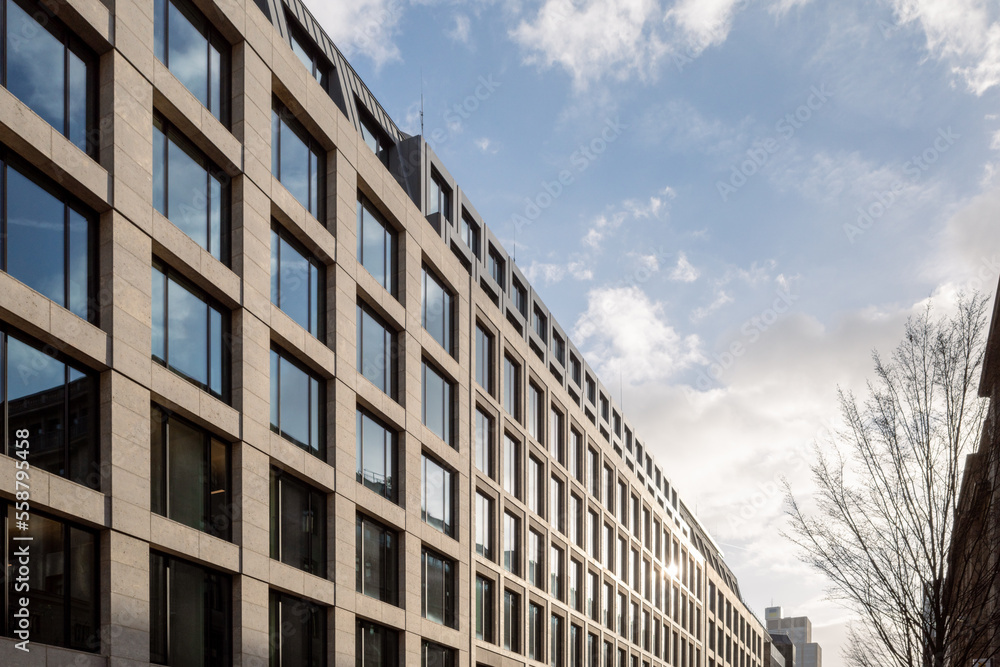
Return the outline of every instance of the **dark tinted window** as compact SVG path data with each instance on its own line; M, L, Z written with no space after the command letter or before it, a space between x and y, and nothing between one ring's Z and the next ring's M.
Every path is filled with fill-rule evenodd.
M151 551L150 556L150 659L153 663L175 667L212 667L231 663L231 580L228 575L181 560Z
M271 557L289 565L322 577L326 571L326 497L322 492L277 469L271 470L270 510Z
M306 600L277 592L272 590L269 596L269 667L325 667L327 628L325 609Z
M152 511L194 528L229 540L232 515L230 475L230 449L227 444L201 429L155 405L151 408L151 503Z

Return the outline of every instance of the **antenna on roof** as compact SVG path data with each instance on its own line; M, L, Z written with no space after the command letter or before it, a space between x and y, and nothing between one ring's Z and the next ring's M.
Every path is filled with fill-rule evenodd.
M421 136L424 137L424 102L423 87L422 66L420 72L420 118Z

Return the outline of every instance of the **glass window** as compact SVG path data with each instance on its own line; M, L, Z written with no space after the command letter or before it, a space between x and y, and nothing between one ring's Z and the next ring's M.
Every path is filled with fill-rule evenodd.
M432 642L428 640L423 640L421 652L421 667L455 667L455 650L451 648Z
M270 551L271 558L321 577L326 577L326 498L325 494L277 468L271 468Z
M504 407L507 413L511 415L514 419L520 421L521 417L520 408L520 397L521 389L520 366L508 356L504 356Z
M391 397L395 398L396 357L396 334L368 305L359 301L357 305L356 319L357 325L356 341L357 351L357 367L360 373L379 389Z
M230 446L207 432L153 404L151 412L151 508L153 512L223 539L230 539L232 516L230 470Z
M552 476L549 489L549 515L550 521L555 529L565 534L566 532L566 520L563 504L563 481L556 476Z
M591 547L589 555L596 560L600 560L601 554L601 544L600 517L594 510L588 510L591 542Z
M600 649L599 638L597 635L588 633L587 640L587 667L599 667L599 653Z
M375 154L385 167L389 169L389 150L394 144L379 124L368 112L360 101L356 101L362 137L365 143Z
M475 628L476 638L493 644L493 613L494 608L493 593L493 581L481 576L476 576L476 607Z
M549 564L550 586L549 592L552 597L562 601L563 597L563 550L553 545L550 548L550 560Z
M505 570L514 574L520 575L521 523L519 518L507 511L504 512L503 535L503 566Z
M587 576L586 607L586 612L589 618L595 621L599 621L599 610L598 597L600 594L599 585L599 576L596 572L588 571Z
M269 593L269 667L326 667L326 648L327 628L325 609L309 601L272 590Z
M528 556L528 581L538 588L543 589L544 585L544 568L543 539L541 535L533 529L529 529Z
M543 442L544 427L543 422L544 417L543 414L544 409L543 404L543 391L532 382L528 382L528 431L530 436L538 442Z
M602 546L602 552L604 555L604 561L605 569L614 572L615 568L615 533L614 528L610 523L605 523Z
M364 515L358 513L356 533L356 591L390 604L397 604L398 584L397 540L395 531Z
M626 595L620 591L617 595L617 608L618 612L617 621L617 633L623 637L627 637L628 623L628 603Z
M14 278L77 315L96 324L97 308L90 305L95 291L97 267L96 250L96 220L95 215L57 191L48 179L30 167L11 164L0 151L0 258L3 270Z
M224 108L228 107L228 91L230 46L219 32L215 30L201 12L186 0L154 0L154 49L156 56L217 119L223 120Z
M325 173L325 152L321 147L306 131L297 120L292 112L274 97L272 105L272 174L315 218L322 219Z
M596 383L590 376L586 376L586 386L588 401L592 404L596 404Z
M497 284L501 290L505 290L505 261L497 250L491 246L489 251L488 268L489 274Z
M435 276L424 267L422 278L422 325L443 348L450 354L454 354L452 338L452 330L453 296Z
M568 604L573 610L583 612L583 606L582 593L581 586L583 585L582 576L583 568L581 563L575 559L571 559L569 564L568 585Z
M529 455L527 474L527 482L528 486L527 491L528 498L527 499L528 507L531 511L540 516L544 516L544 511L543 507L544 503L543 495L544 491L544 482L542 477L544 470L542 463L532 455Z
M589 480L589 488L590 492L596 499L600 500L600 486L599 482L600 468L600 460L598 452L593 449L588 449L587 472L587 476Z
M231 614L231 580L228 575L155 552L150 552L150 662L175 667L210 667L228 664L232 661Z
M325 267L307 251L282 228L272 222L271 243L271 301L296 322L315 337L322 338L325 330Z
M494 336L477 323L476 330L476 381L482 387L491 395L493 395L493 369L492 365L494 344Z
M229 316L205 294L176 275L168 268L154 261L152 268L152 355L155 360L223 400L228 394L229 346L224 343L228 335Z
M528 658L532 660L544 661L544 651L543 608L535 603L529 602L528 607Z
M359 408L356 414L357 464L357 481L382 496L395 502L397 497L395 479L396 460L395 453L396 432L366 411Z
M94 488L99 488L103 476L100 465L98 432L99 382L97 374L82 369L40 349L18 335L0 332L0 358L3 368L6 405L6 415L0 413L0 419L6 418L5 451L7 455L28 461L28 465Z
M447 222L451 220L451 188L446 185L443 178L432 168L431 173L429 198L427 209L427 216L432 215L439 212Z
M95 156L98 142L94 131L97 103L97 59L94 53L64 26L45 5L28 0L4 0L5 11L0 14L0 24L3 42L3 85L15 96L83 151Z
M563 621L562 617L552 613L550 627L550 667L561 667L563 663L562 657L563 647Z
M325 417L323 411L325 406L324 393L325 384L277 348L272 347L270 354L270 373L271 429L321 459L325 455L321 445L325 428Z
M505 432L504 439L504 459L503 482L504 490L516 498L521 499L520 488L520 442Z
M603 471L605 496L604 499L606 508L611 512L614 512L615 488L616 479L613 471L610 466L605 465Z
M422 497L421 502L422 520L438 530L453 537L456 528L453 518L453 473L428 456L423 454L422 458L423 476Z
M568 525L568 536L571 542L582 548L585 546L583 537L584 531L582 527L583 514L581 498L574 493L571 493L569 499L569 509L566 517Z
M614 630L614 598L615 594L613 585L609 582L605 582L602 603L602 613L604 625L610 630Z
M514 306L521 315L526 317L527 313L527 292L525 287L515 277L512 282L512 298Z
M477 491L476 496L476 514L475 537L476 553L489 560L493 559L493 520L494 515L492 499Z
M570 432L568 451L568 461L567 465L570 472L574 477L582 483L584 480L582 445L583 439L581 434L573 428L570 428Z
M570 376L574 383L578 386L581 384L581 379L582 369L580 360L575 355L571 354L570 357Z
M521 597L519 594L509 590L504 590L504 608L503 612L504 620L504 649L518 653L521 651L520 644L520 636L521 622L520 618L521 608Z
M218 260L227 261L225 246L228 242L229 208L230 191L228 178L191 142L174 127L158 114L153 114L153 205L159 212Z
M423 424L448 444L453 445L452 428L452 384L425 360L422 365L422 410Z
M565 365L565 343L562 337L553 331L552 340L552 348L554 356L561 365Z
M286 24L289 28L290 45L293 51L304 65L308 73L326 90L329 84L329 75L332 67L326 59L319 55L319 49L315 47L311 40L290 13L286 11Z
M470 218L468 214L463 214L461 225L461 237L464 243L470 248L477 259L481 257L480 238L480 226Z
M358 262L391 294L395 294L395 269L396 233L375 208L368 199L359 194L357 207L358 229Z
M533 328L536 334L541 338L543 342L547 342L547 317L538 306L535 306L533 310Z
M564 465L566 464L564 441L564 428L563 430L564 419L563 414L553 406L550 410L549 431L549 446L550 452L555 460Z
M372 622L358 619L356 633L356 667L395 667L401 664L399 660L399 632Z
M422 586L422 616L431 621L451 627L457 626L455 577L456 567L452 561L429 549L423 547L421 556Z
M101 642L93 642L99 631L100 590L99 583L99 541L97 533L47 516L32 508L27 530L15 529L16 521L23 512L16 512L14 504L0 504L0 512L4 517L4 538L0 548L0 554L9 568L13 568L18 550L29 544L32 557L26 580L26 589L17 593L18 598L27 598L27 607L31 614L30 641L34 644L60 646L83 651L98 651ZM10 575L8 591L10 595L7 619L13 620L14 604L14 577Z
M477 407L475 426L475 461L477 469L490 478L495 478L494 473L494 420Z

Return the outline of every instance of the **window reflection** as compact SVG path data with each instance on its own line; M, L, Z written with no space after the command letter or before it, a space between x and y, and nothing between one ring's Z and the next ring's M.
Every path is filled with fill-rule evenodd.
M275 99L272 106L272 173L299 202L317 219L322 218L320 206L322 199L321 193L325 176L325 154L294 117L290 111Z
M96 375L81 371L10 334L2 334L4 370L6 381L6 454L14 457L18 450L13 435L19 430L27 430L30 446L27 460L31 466L95 488L100 486L98 442L96 435L98 408L98 384Z
M31 639L33 643L60 646L83 651L96 651L93 639L98 631L99 596L98 579L98 541L95 533L49 517L32 509L27 531L14 531L16 515L14 505L0 503L0 510L8 526L5 544L0 545L0 556L6 556L4 563L11 563L16 549L29 543L33 557L28 572L27 588L17 595L27 597L30 614ZM24 537L31 541L14 541ZM11 613L15 607L11 599Z
M369 201L359 195L357 207L358 225L358 261L388 292L394 293L395 250L396 236L394 231L375 210Z
M325 287L325 274L324 267L304 250L286 231L276 225L272 225L271 242L271 301L295 321L317 338L322 336L323 328L323 310Z
M57 195L46 179L32 169L6 163L0 154L0 220L2 227L0 238L4 270L13 277L79 316L95 322L97 312L89 303L95 270L94 245L93 235L96 230L92 215L83 213L65 197Z
M217 259L224 261L223 245L227 239L229 186L222 173L190 142L157 113L153 116L153 202L156 209Z
M0 23L4 23L2 32L5 69L3 84L13 94L82 150L93 155L98 143L89 131L95 123L97 57L44 6L27 0L3 0L5 12L0 13Z
M175 275L165 267L155 263L152 268L152 354L155 360L197 384L222 399L228 389L227 382L228 359L222 342L228 327L228 318L224 318L221 310L210 302L207 296Z
M154 48L156 56L217 119L224 121L225 100L228 84L229 54L230 48L228 43L211 25L201 12L185 0L154 0Z
M316 456L322 457L321 436L323 425L322 407L324 403L322 395L323 385L320 380L294 362L281 351L272 347L270 364L271 404L271 429Z

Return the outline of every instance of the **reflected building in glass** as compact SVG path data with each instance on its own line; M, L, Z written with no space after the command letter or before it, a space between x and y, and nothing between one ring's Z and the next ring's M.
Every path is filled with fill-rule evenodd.
M0 388L3 428L0 486L6 590L0 634L0 665L26 664L18 643L30 640L32 664L317 667L546 665L550 667L763 667L764 628L745 604L718 547L692 514L636 429L429 144L399 129L300 0L150 0L135 2L0 0ZM23 542L32 544L25 591L18 590Z

